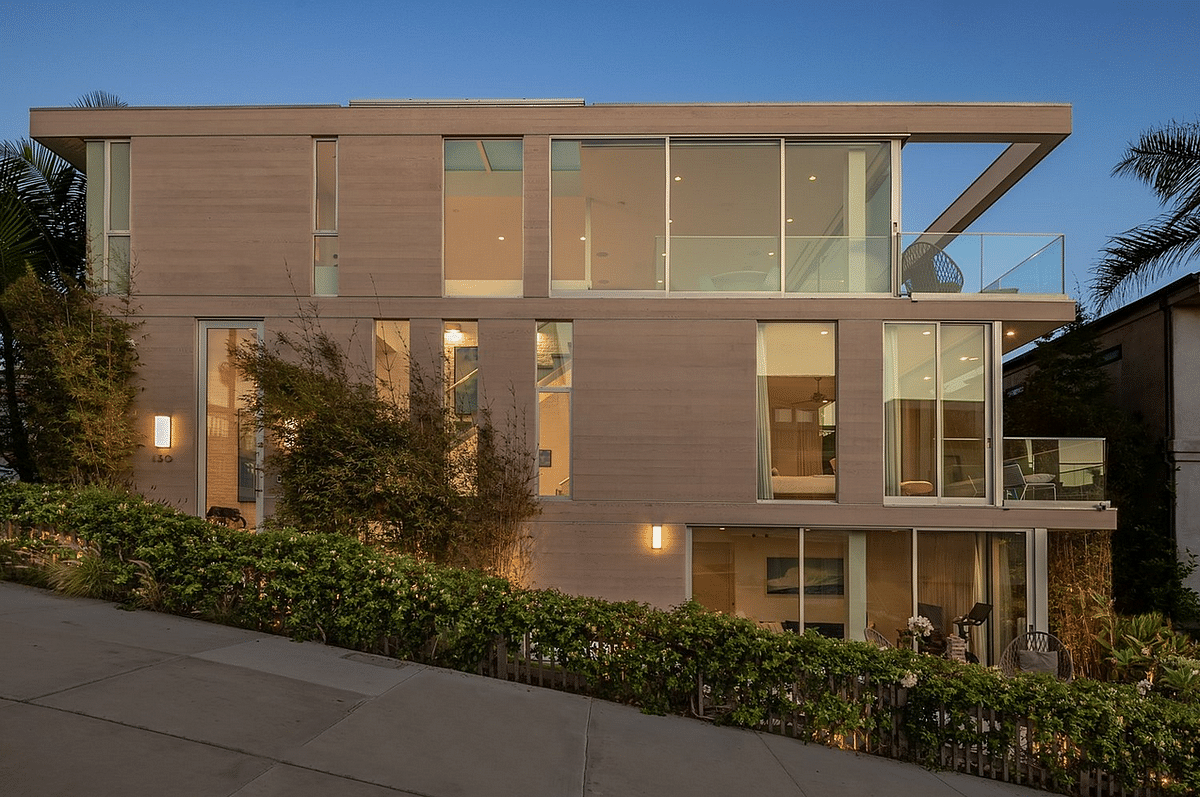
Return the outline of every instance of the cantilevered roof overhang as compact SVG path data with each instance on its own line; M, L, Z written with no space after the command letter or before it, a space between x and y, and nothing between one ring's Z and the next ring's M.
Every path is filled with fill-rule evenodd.
M1071 133L1071 107L1067 104L1021 103L768 103L586 104L580 99L440 100L355 100L348 107L332 105L205 107L36 108L31 110L30 136L81 169L84 165L86 140L143 136L374 135L516 136L531 135L597 136L659 135L774 135L822 140L897 138L912 143L994 143L1009 145L929 227L929 232L954 233L963 231Z

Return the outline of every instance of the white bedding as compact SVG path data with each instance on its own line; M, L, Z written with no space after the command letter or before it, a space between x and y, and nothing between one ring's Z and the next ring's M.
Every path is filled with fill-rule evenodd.
M836 476L832 474L821 474L808 476L772 476L772 489L775 498L781 498L798 496L805 497L833 497L836 489Z

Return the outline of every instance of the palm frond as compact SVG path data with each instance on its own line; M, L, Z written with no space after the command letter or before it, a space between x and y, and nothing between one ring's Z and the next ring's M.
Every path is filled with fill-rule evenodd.
M109 92L101 91L97 90L86 94L82 96L74 103L74 107L83 108L111 108L128 107L128 104L117 95Z
M1180 219L1176 214L1164 214L1138 227L1110 239L1090 285L1090 291L1099 313L1132 286L1144 287L1188 260L1200 254L1200 213L1195 213Z
M1200 122L1183 123L1172 122L1167 125L1144 132L1136 143L1130 144L1125 156L1113 169L1113 175L1132 176L1148 184L1162 203L1176 202L1174 213L1178 219L1200 210Z

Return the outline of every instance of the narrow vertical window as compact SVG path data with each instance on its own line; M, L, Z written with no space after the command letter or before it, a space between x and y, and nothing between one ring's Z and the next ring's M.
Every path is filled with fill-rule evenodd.
M314 257L313 294L318 295L338 295L338 190L337 141L333 139L317 139L315 144L314 239Z
M474 321L446 321L444 325L444 338L445 384L447 388L447 405L453 408L454 414L465 424L470 424L479 408L479 350L478 323Z
M832 500L836 497L837 471L836 430L836 327L830 323L772 323L758 325L758 407L759 499Z
M262 474L261 441L256 420L246 398L254 388L254 383L244 377L232 363L232 351L261 339L261 327L253 322L211 322L201 323L201 409L202 413L201 464L202 468L201 491L202 509L207 516L249 528L255 527L261 518Z
M569 322L546 321L538 323L536 342L536 359L538 402L538 489L541 496L571 496L571 400L572 378L572 338L573 324Z
M130 242L130 145L128 141L88 141L87 146L87 195L86 199L89 275L89 282L93 290L99 293L112 294L128 293L130 288L131 247Z
M402 408L409 407L410 379L410 323L401 319L375 322L375 370L377 394L380 398Z
M447 140L444 151L444 289L446 295L485 296L521 296L523 292L523 148L521 140Z

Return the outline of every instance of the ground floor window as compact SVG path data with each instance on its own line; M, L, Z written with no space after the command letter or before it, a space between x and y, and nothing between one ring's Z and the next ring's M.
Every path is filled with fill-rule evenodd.
M232 363L231 354L237 348L252 344L261 337L261 327L254 322L222 321L201 321L200 404L202 422L200 495L202 508L207 516L238 526L254 528L262 517L262 484L261 437L247 398L255 387Z
M970 655L985 663L993 663L1010 640L1027 628L1027 571L1026 532L1002 532L824 529L749 527L696 527L691 530L692 598L709 609L752 619L776 631L812 631L835 638L863 640L869 627L896 644L911 615L926 614L942 636L960 633L968 637ZM990 608L979 623L958 625L954 621L971 613L978 603Z

